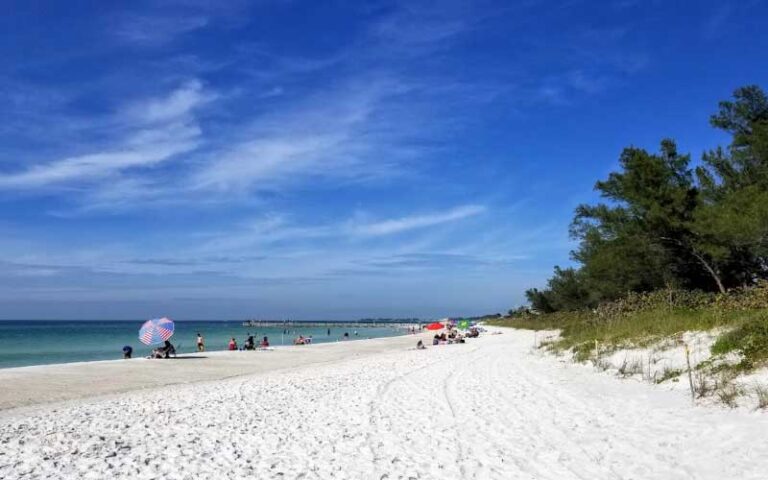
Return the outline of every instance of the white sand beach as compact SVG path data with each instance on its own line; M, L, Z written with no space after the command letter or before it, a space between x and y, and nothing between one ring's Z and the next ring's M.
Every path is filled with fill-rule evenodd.
M503 330L503 335L487 335L466 344L413 349L415 336L288 349L272 352L235 352L182 361L159 361L173 373L153 379L147 361L116 362L16 369L0 372L2 405L28 405L0 411L0 478L79 478L196 479L201 478L332 479L765 479L768 468L768 416L763 412L692 406L685 393L616 378L533 351L534 332ZM36 385L34 396L13 391L25 382L45 382L60 375L57 382ZM175 375L197 383L161 386ZM106 387L100 384L104 375L113 376ZM215 376L238 376L214 381Z
M6 386L0 394L0 410L14 407L68 400L156 387L174 384L216 380L233 377L338 361L360 356L373 355L390 351L401 351L415 345L416 339L412 336L395 337L315 344L310 346L272 348L268 351L214 351L186 354L164 361L136 358L128 360L99 361L0 369L0 385Z

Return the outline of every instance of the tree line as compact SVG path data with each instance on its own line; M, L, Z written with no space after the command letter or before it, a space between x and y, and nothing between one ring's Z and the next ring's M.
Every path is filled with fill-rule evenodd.
M569 235L579 243L571 255L578 267L556 268L545 289L527 289L526 296L532 308L542 313L593 308L600 303L622 297L631 292L645 292L666 288L724 292L733 288L750 286L768 277L768 98L759 86L746 86L736 90L731 100L720 102L718 111L710 117L711 125L730 134L730 144L704 153L699 165L692 167L690 154L680 154L673 139L663 139L657 154L635 147L625 148L620 157L620 169L594 185L603 200L593 205L583 204L577 207Z

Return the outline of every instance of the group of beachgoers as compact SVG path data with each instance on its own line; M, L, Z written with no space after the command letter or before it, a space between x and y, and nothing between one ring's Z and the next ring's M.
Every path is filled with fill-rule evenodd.
M268 348L270 344L267 336L264 336L260 342L255 341L253 334L248 336L241 347L239 347L234 337L231 338L228 344L228 350L232 351L243 350L251 350L264 349Z
M477 327L472 327L465 333L461 333L454 327L449 325L446 331L434 335L432 345L439 345L459 343L465 343L465 338L479 337L479 331ZM267 349L270 345L268 337L264 336L261 341L256 341L253 335L249 335L240 347L235 338L232 336L227 346L229 351ZM163 345L154 349L147 358L160 359L165 358L169 358L176 355L176 349L170 341L166 340ZM312 344L313 339L312 334L306 337L300 335L293 340L293 345L307 345ZM205 352L205 340L201 333L198 332L196 338L197 352ZM124 358L131 359L133 349L127 344L123 349ZM417 349L425 349L426 347L422 340L418 340ZM341 338L341 340L349 340L350 334L346 331ZM353 335L357 336L359 332L355 331ZM416 333L415 327L412 333ZM327 333L330 335L330 328Z
M460 332L454 327L449 325L444 332L435 334L432 340L432 345L435 346L451 344L464 344L466 338L474 338L479 337L480 333L479 329L476 327L472 327L465 333ZM418 340L416 348L419 350L426 349L423 340Z
M238 345L235 337L231 337L227 347L228 351L235 351L267 349L270 345L268 337L264 336L261 341L257 341L254 336L249 334L242 345ZM153 349L148 358L170 358L170 356L176 354L176 349L170 342L166 340L163 346ZM306 337L300 335L293 340L293 345L311 345L314 338L310 335ZM204 337L198 332L196 338L196 345L198 353L206 350ZM123 349L124 358L129 359L132 355L133 348L127 345ZM346 331L341 338L343 340L349 340L350 334ZM328 335L332 332L328 328ZM353 335L358 335L356 330Z
M253 335L249 335L244 342L242 347L239 348L237 343L234 337L231 338L228 345L228 350L249 350L264 349L268 348L270 344L267 336L264 336L258 344ZM167 339L162 346L153 349L147 358L154 359L158 359L169 358L176 355L176 347ZM196 339L197 352L205 352L205 339L198 331ZM133 348L129 345L125 345L122 350L124 359L128 359L132 358Z
M255 340L254 335L249 334L241 346L239 346L234 336L232 337L228 343L227 350L233 351L242 350L250 350L265 349L270 346L269 340L267 336L264 336L261 341ZM197 350L199 352L205 352L205 341L203 336L198 331L196 340Z

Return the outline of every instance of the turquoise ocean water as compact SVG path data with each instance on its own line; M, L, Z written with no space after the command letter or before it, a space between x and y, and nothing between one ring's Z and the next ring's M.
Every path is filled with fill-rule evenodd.
M138 341L138 330L144 321L21 321L8 320L0 322L0 368L85 361L118 359L122 358L122 347L129 344L134 348L134 357L149 355L151 348ZM225 350L230 338L234 337L240 347L250 333L258 340L267 335L271 345L291 344L297 335L313 336L313 343L338 342L345 332L349 332L350 340L394 336L405 332L395 327L378 327L346 328L332 327L330 336L326 328L292 327L284 334L284 328L265 328L243 327L241 321L175 321L175 335L170 339L180 353L196 351L195 337L198 331L204 336L207 350Z

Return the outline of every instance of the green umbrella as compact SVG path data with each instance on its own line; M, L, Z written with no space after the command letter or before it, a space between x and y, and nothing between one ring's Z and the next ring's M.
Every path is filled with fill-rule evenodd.
M470 325L470 321L466 319L463 319L459 321L457 325L458 329L464 330L468 329Z

